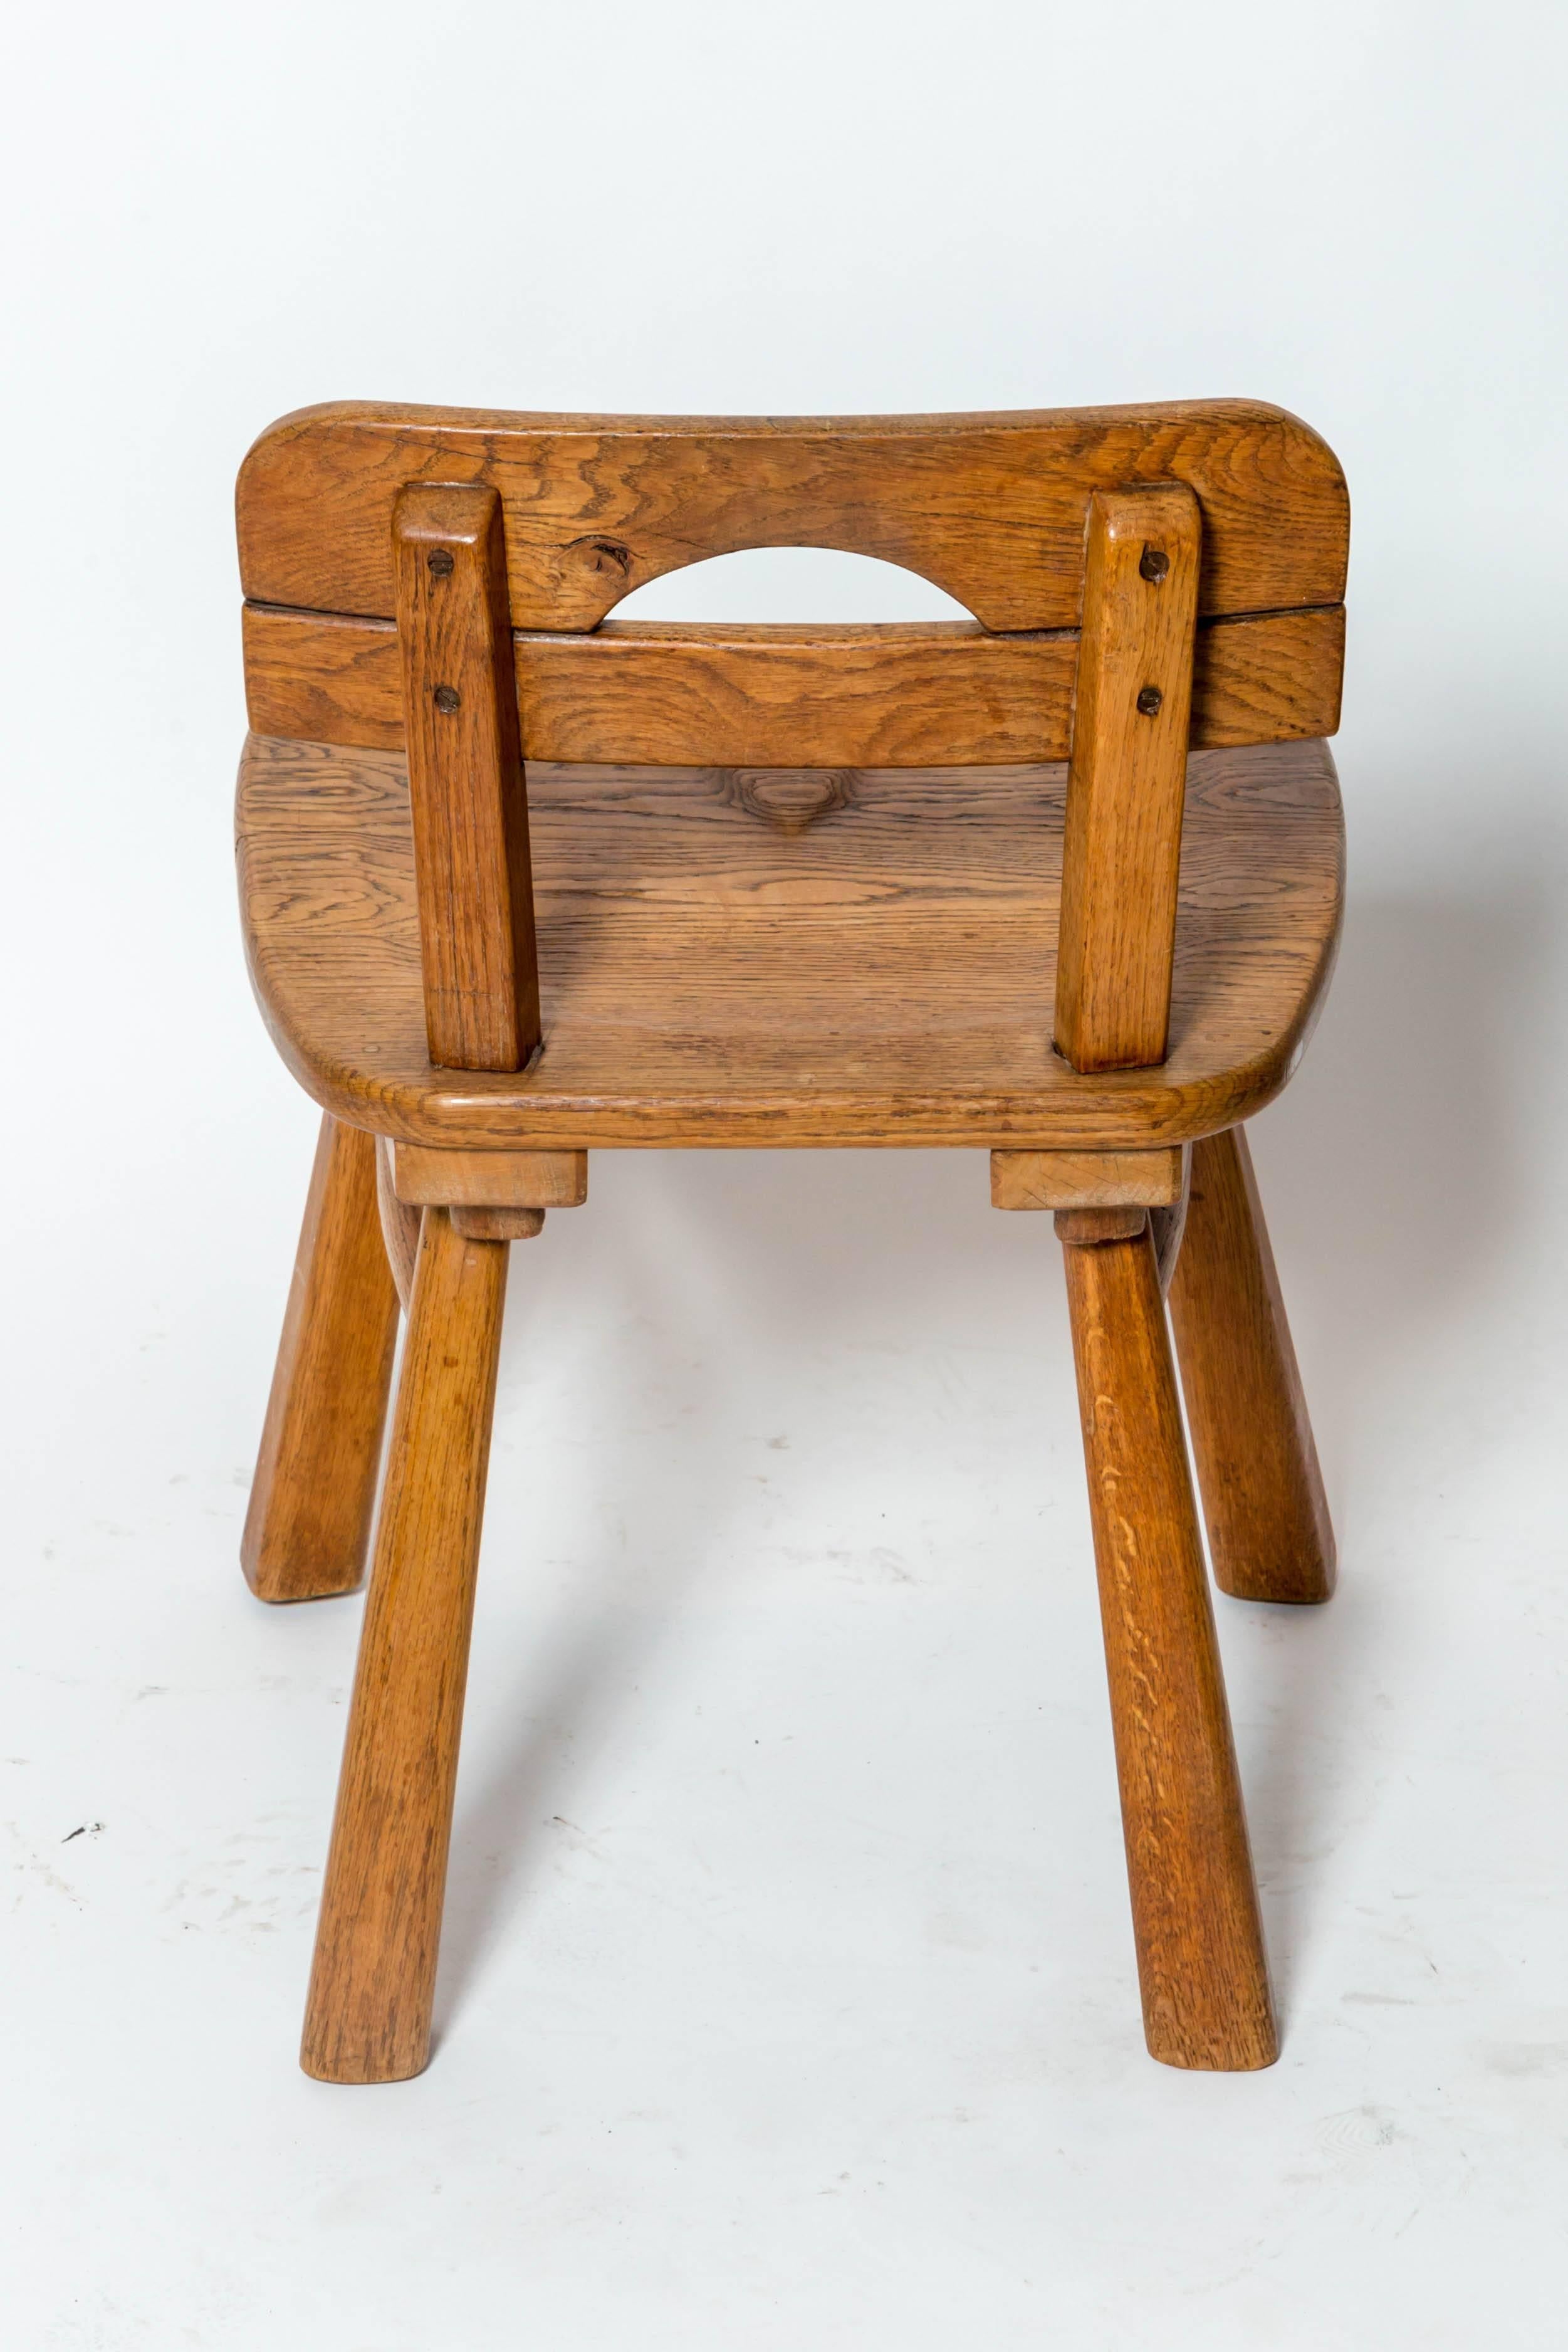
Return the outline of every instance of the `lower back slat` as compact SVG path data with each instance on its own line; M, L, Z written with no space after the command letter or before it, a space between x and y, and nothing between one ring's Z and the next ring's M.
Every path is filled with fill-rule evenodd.
M514 645L525 756L540 761L753 767L1002 765L1063 759L1069 753L1077 633L1066 631L992 635L971 623L812 629L606 623L591 635L517 634ZM250 604L244 611L249 722L255 733L373 750L402 749L403 726L397 638L392 624ZM1190 739L1194 749L1222 749L1333 735L1338 725L1345 613L1338 605L1245 616L1198 628Z

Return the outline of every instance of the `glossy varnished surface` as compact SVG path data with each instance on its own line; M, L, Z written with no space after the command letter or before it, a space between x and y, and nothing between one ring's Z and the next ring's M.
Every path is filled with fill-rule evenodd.
M1341 902L1343 826L1333 762L1321 742L1194 755L1190 766L1168 1061L1159 1069L1077 1076L1050 1046L1065 773L1059 768L877 772L528 768L545 1045L520 1075L438 1072L426 1059L405 772L398 756L250 738L242 761L238 811L241 891L253 979L281 1052L308 1090L340 1116L416 1143L546 1149L678 1144L1148 1146L1216 1130L1258 1109L1289 1076L1331 965Z

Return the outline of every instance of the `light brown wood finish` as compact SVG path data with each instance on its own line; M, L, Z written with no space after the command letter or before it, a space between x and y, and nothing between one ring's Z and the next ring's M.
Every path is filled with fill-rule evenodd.
M1074 1219L1115 1212L1067 1212L1057 1223L1062 1234L1146 2040L1152 2055L1169 2065L1243 2071L1272 2063L1278 2046L1239 1785L1152 1241L1146 1230L1128 1238L1085 1242Z
M302 2058L325 2080L392 2081L426 2062L508 1244L585 1196L588 1150L607 1146L966 1146L988 1150L998 1206L1054 1209L1067 1270L1145 2024L1155 2055L1184 2067L1255 2068L1276 2054L1264 1954L1161 1291L1171 1288L1220 1576L1233 1590L1317 1598L1333 1569L1320 1482L1244 1146L1221 1134L1270 1100L1298 1063L1333 961L1343 891L1343 822L1324 734L1338 723L1348 507L1333 456L1297 420L1252 402L984 416L790 420L528 416L344 404L282 420L251 451L238 489L251 738L242 764L236 832L247 948L258 998L287 1062L329 1114L254 1506L261 1558L320 1591L359 1573L394 1315L388 1257L406 1287L411 1217L420 1218L399 1400L317 1947ZM967 604L977 625L884 629L599 625L632 587L730 548L832 546L907 565ZM282 1540L306 1467L319 1487L325 1568ZM371 1132L377 1136L385 1251L376 1236Z
M402 1309L406 1313L410 1303L419 1241L421 1210L398 1199L392 1174L392 1146L385 1137L376 1138L376 1190L384 1248Z
M996 765L1065 758L1070 748L1077 630L995 636L970 623L816 627L609 622L592 635L519 634L512 640L523 749L528 760L664 765L807 766ZM243 614L249 721L256 733L395 751L405 742L401 667L394 625L384 622L247 604ZM1197 632L1191 718L1192 747L1214 749L1332 735L1338 728L1345 621L1343 605L1206 622Z
M1224 1591L1239 1599L1310 1604L1328 1600L1335 1582L1335 1543L1302 1387L1245 1134L1234 1129L1195 1144L1186 1231L1170 1289L1169 1304L1216 1580Z
M323 1107L414 1144L476 1150L576 1150L598 1146L858 1144L1134 1150L1182 1141L1249 1116L1279 1091L1300 1055L1333 960L1342 893L1343 822L1332 761L1322 744L1195 755L1190 763L1169 1055L1160 1069L1080 1077L1051 1048L1064 776L1059 769L847 772L800 831L768 815L757 778L734 771L532 769L529 781L546 1045L520 1076L433 1070L425 1044L405 783L395 756L251 740L243 764L238 814L242 900L254 982L280 1052Z
M423 485L406 489L395 503L392 525L427 1036L432 1062L462 1069L519 1070L539 1040L538 991L527 809L507 616L500 501L490 488Z
M1131 1204L1152 1208L1168 1204L1179 1199L1184 1180L1185 1155L1179 1146L1160 1150L1115 1153L993 1151L991 1155L991 1200L993 1207L1012 1211L1060 1210Z
M462 1239L444 1210L425 1212L388 1466L325 1884L301 2055L306 2072L329 2082L364 2083L403 2079L426 2064L489 1447L507 1261L506 1244Z
M587 1151L509 1152L498 1151L434 1151L413 1144L394 1145L393 1181L400 1200L423 1205L547 1208L580 1206L586 1200L588 1185Z
M1133 491L1097 493L1091 502L1063 855L1054 1033L1057 1048L1080 1073L1150 1066L1166 1057L1176 911L1201 529L1196 499L1181 486L1155 486Z
M387 530L400 489L413 481L490 483L503 499L512 625L519 629L590 630L634 586L705 557L749 546L816 544L887 559L931 578L992 629L1011 631L1077 625L1085 508L1092 491L1162 479L1187 483L1203 506L1207 542L1202 611L1239 614L1343 601L1348 544L1348 503L1341 468L1322 441L1298 419L1262 402L1219 400L1082 410L904 417L710 418L542 415L340 403L302 411L270 426L247 456L236 490L242 577L246 597L263 603L387 618L395 615Z
M454 1230L465 1237L480 1241L507 1242L535 1238L543 1229L546 1213L542 1209L525 1207L455 1206L450 1212Z
M1136 1203L1092 1205L1058 1211L1054 1220L1057 1237L1065 1244L1087 1246L1137 1237L1147 1231L1150 1212Z
M246 1581L261 1600L276 1602L314 1599L353 1591L361 1581L373 1508L397 1326L398 1301L383 1252L377 1207L374 1138L327 1117L322 1121L241 1548Z

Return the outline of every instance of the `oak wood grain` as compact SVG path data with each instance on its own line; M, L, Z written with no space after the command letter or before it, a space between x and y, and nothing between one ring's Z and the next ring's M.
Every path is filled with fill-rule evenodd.
M260 436L240 471L236 504L244 593L258 602L382 617L394 615L388 525L398 491L416 480L492 484L503 499L512 623L518 628L591 629L632 588L697 560L748 546L816 544L894 561L934 581L994 630L1055 628L1077 624L1085 507L1092 490L1164 478L1188 484L1202 505L1207 547L1202 610L1239 614L1342 602L1348 541L1348 499L1333 453L1300 420L1260 402L1217 400L1100 409L899 417L710 418L548 415L337 402L284 417Z
M994 1150L991 1155L991 1200L993 1207L1012 1211L1058 1210L1117 1205L1163 1206L1180 1197L1185 1157L1179 1146L1142 1152L1031 1152Z
M479 1241L507 1242L536 1238L543 1229L547 1212L538 1208L481 1206L455 1206L450 1213L454 1230L462 1236Z
M257 1597L276 1603L350 1592L361 1581L374 1503L397 1327L398 1301L383 1252L377 1206L375 1139L328 1116L322 1120L241 1546L243 1571Z
M526 797L507 604L499 497L490 488L421 485L403 491L393 509L392 530L428 1048L434 1064L455 1068L513 1071L522 1068L539 1038L538 992Z
M1244 1813L1152 1239L1148 1234L1080 1245L1066 1220L1114 1212L1069 1212L1057 1224L1068 1243L1064 1253L1146 2041L1152 2055L1168 2064L1204 2070L1247 2070L1270 2065L1279 2053Z
M1080 1073L1149 1066L1163 1061L1167 1037L1201 541L1198 505L1185 486L1159 485L1096 494L1091 501L1063 855L1054 1034L1057 1047Z
M970 623L812 627L608 622L591 635L517 634L512 641L523 750L529 761L780 767L1016 764L1065 758L1071 742L1076 630L994 636ZM402 677L393 625L249 604L243 614L248 714L254 732L361 748L401 750L405 742ZM1339 725L1345 621L1342 605L1204 623L1197 634L1190 725L1194 749L1333 736Z
M442 1074L425 1050L406 782L397 757L253 739L242 762L238 814L242 906L254 982L281 1053L325 1108L407 1142L452 1149L580 1150L595 1146L855 1144L1109 1150L1166 1146L1233 1123L1273 1097L1296 1064L1333 960L1342 895L1343 824L1332 761L1322 744L1195 754L1189 770L1169 1055L1158 1070L1079 1076L1052 1051L1051 1032L1064 779L1060 767L850 772L835 779L831 806L797 834L780 829L740 772L534 768L530 782L545 1046L524 1074Z
M1195 1144L1186 1231L1170 1287L1170 1310L1216 1580L1228 1594L1247 1600L1308 1604L1327 1601L1335 1585L1335 1543L1303 1390L1245 1133L1237 1128Z
M426 2064L485 1494L507 1261L506 1244L462 1238L443 1209L424 1213L380 1522L324 1886L301 2053L305 2072L330 2083L402 2080Z
M582 1205L588 1195L588 1156L586 1151L520 1152L489 1151L437 1151L407 1143L394 1145L393 1181L400 1199L407 1202L469 1207L543 1209Z

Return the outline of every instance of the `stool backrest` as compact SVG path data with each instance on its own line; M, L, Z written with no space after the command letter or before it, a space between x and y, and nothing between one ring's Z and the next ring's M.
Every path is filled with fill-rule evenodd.
M236 498L253 726L260 732L391 749L404 739L390 522L398 493L410 482L486 484L498 491L526 757L759 766L1002 763L1067 756L1090 495L1133 483L1182 481L1197 497L1203 532L1192 741L1201 747L1323 735L1337 726L1349 511L1343 475L1327 445L1293 416L1258 402L1218 401L1079 411L821 420L529 416L347 402L298 412L264 433L244 463ZM871 629L599 625L634 587L707 556L769 545L818 545L889 560L925 576L968 608L979 623Z
M1082 1068L1156 1060L1163 1054L1186 751L1325 736L1338 727L1349 519L1344 479L1327 445L1292 415L1259 402L1218 401L1073 411L808 419L538 416L345 402L300 412L268 428L246 458L236 491L249 708L256 732L409 753L432 1060L459 1067L519 1068L538 1037L521 759L760 767L979 764L1072 759L1057 1040ZM969 608L973 623L817 628L614 623L605 618L632 589L692 562L743 548L818 545L891 561L923 575ZM1141 941L1133 974L1107 909L1117 905Z

